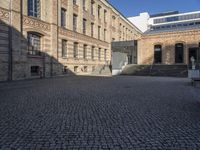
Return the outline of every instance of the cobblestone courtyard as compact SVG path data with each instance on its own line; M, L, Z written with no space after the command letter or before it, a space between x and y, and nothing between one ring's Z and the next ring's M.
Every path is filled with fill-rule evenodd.
M137 149L186 149L190 150L195 149L200 149L200 96L199 98L200 89L191 87L187 79L173 78L135 77L128 77L124 76L116 77L82 77L71 76L67 77L38 80L20 81L9 83L0 83L0 149L4 150L9 149L17 149L21 150L28 149L76 149L81 150L94 149L128 149L132 150Z

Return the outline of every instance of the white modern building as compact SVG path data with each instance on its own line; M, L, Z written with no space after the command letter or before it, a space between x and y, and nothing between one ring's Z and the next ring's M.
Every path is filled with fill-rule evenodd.
M133 24L143 32L149 31L150 30L152 31L169 30L173 29L172 30L176 29L180 30L181 28L194 27L199 26L200 24L200 11L189 12L185 13L179 13L178 11L175 11L171 12L162 13L151 15L146 12L142 13L138 16L128 18Z

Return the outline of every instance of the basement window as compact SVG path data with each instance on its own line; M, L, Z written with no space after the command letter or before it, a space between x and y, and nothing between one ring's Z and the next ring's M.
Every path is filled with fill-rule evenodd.
M39 66L31 66L31 76L39 76L39 71L40 73L39 69Z

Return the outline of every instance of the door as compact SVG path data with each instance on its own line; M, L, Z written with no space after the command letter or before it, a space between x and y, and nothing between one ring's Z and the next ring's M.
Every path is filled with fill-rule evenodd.
M182 43L179 43L175 45L175 63L183 63L184 52L184 48Z
M199 48L189 48L189 56L188 61L189 59L189 64L193 63L191 61L191 57L194 57L195 61L195 62L199 62L199 58L198 53Z
M162 63L162 46L160 45L155 45L154 48L154 63L157 63L158 64Z

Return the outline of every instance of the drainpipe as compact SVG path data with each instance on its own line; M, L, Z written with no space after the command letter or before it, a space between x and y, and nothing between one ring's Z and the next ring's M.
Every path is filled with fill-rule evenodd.
M58 34L59 30L59 3L58 5L59 1L60 0L57 0L57 62L59 58L58 59L59 55L58 57L58 51L59 45L58 47L59 43L58 44L59 40L59 38L58 40L59 36L59 32Z
M12 70L13 70L12 59L12 0L9 0L9 29L8 38L9 42L8 49L9 49L8 54L8 79L6 80L11 81L12 81L12 73L13 75Z

